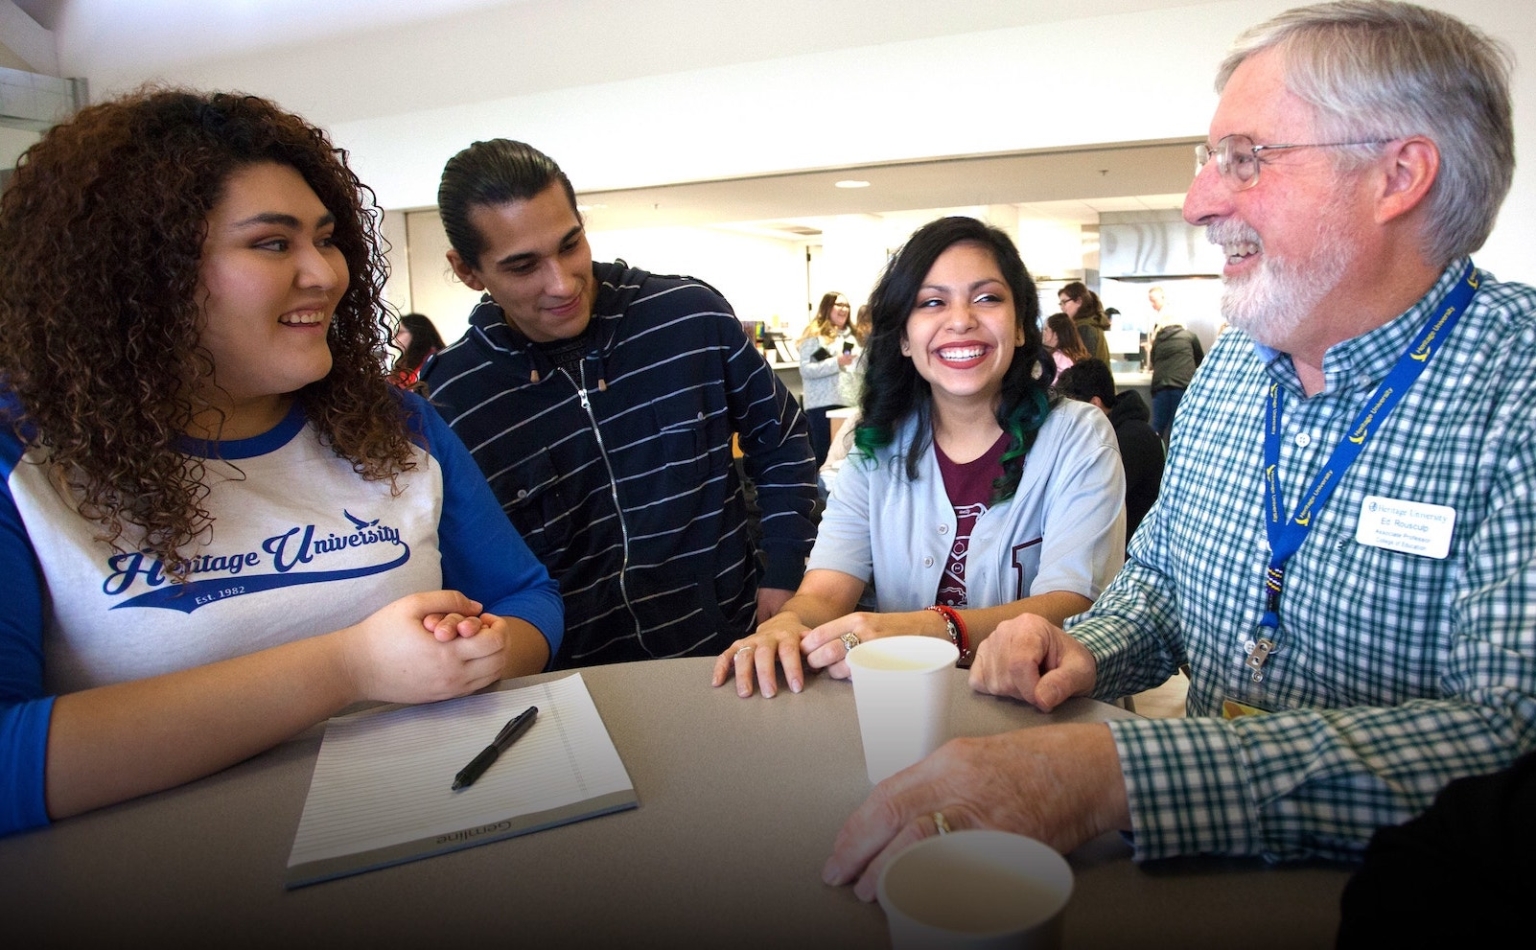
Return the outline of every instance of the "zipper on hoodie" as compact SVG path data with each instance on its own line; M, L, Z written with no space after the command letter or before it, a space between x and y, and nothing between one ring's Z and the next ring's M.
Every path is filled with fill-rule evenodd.
M609 482L610 492L615 508L621 531L622 545L621 568L619 574L619 587L624 604L635 625L637 636L644 648L643 633L640 621L631 600L627 587L627 575L630 558L630 542L626 518L618 496L616 480L601 432L589 401L585 378L586 359L580 362L580 380L575 379L564 367L560 370L574 385L581 405L589 420Z

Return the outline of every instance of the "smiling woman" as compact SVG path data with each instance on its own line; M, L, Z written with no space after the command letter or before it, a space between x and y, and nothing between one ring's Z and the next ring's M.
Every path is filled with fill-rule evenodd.
M952 639L965 659L1001 621L1029 612L1057 623L1089 607L1123 561L1123 473L1115 439L1103 414L1082 404L1058 401L1048 392L1053 368L1037 330L1038 302L1034 284L1007 234L971 218L947 216L918 229L892 260L870 296L872 328L866 353L868 370L854 449L834 480L803 583L783 610L717 658L715 685L734 675L739 695L776 694L779 664L793 692L802 688L804 665L845 678L847 651L862 641L890 635L923 635ZM853 612L871 583L879 612Z
M27 151L0 207L0 556L0 834L197 778L249 756L360 700L420 702L462 695L505 676L539 671L561 642L563 613L555 586L502 513L464 447L422 399L388 385L378 355L388 334L380 294L384 273L368 193L321 131L259 97L149 90L84 110Z
M199 274L202 306L201 344L212 357L214 373L197 395L208 406L194 417L188 429L203 437L244 438L267 431L281 420L299 389L328 375L333 362L326 338L332 313L348 283L346 260L334 239L336 220L292 166L263 162L236 170L226 179L221 198L209 212Z

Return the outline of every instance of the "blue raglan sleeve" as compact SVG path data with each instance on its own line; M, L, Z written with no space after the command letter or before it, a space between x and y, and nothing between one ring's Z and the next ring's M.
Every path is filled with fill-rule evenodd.
M481 471L457 435L453 433L434 408L414 393L406 393L407 411L415 421L413 429L425 440L429 452L442 469L444 498L438 533L444 585L481 602L488 613L523 619L538 629L548 641L551 660L556 655L563 639L564 622L563 602L557 585L520 536L493 495Z
M8 431L0 431L0 604L5 604L0 613L0 776L0 836L49 823L44 800L44 766L53 698L43 693L43 597L39 566L11 490L11 479L23 453L21 443Z

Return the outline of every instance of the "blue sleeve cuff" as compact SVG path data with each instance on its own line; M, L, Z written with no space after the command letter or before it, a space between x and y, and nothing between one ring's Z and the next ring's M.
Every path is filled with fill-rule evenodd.
M4 776L4 783L0 787L0 836L49 824L44 795L47 742L54 697L49 696L7 706L0 710L0 771Z

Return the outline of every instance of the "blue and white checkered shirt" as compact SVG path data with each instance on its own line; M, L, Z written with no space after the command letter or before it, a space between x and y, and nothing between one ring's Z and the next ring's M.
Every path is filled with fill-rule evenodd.
M1324 359L1325 391L1306 399L1289 357L1256 346L1239 331L1222 337L1179 408L1160 499L1134 538L1123 571L1072 631L1098 659L1097 697L1112 698L1156 686L1187 661L1192 669L1187 718L1111 723L1127 788L1138 860L1186 854L1260 854L1270 858L1358 856L1375 828L1409 819L1454 777L1497 770L1536 745L1536 290L1480 274L1481 288L1450 338L1348 471L1286 570L1277 650L1256 687L1243 663L1264 605L1263 582L1269 555L1261 478L1266 387L1274 380L1286 389L1280 469L1288 505L1297 499L1466 264L1453 261L1424 299L1387 325L1331 348ZM1444 506L1456 511L1449 555L1442 560L1358 542L1356 528L1367 496ZM1228 721L1219 713L1229 696L1273 711Z

